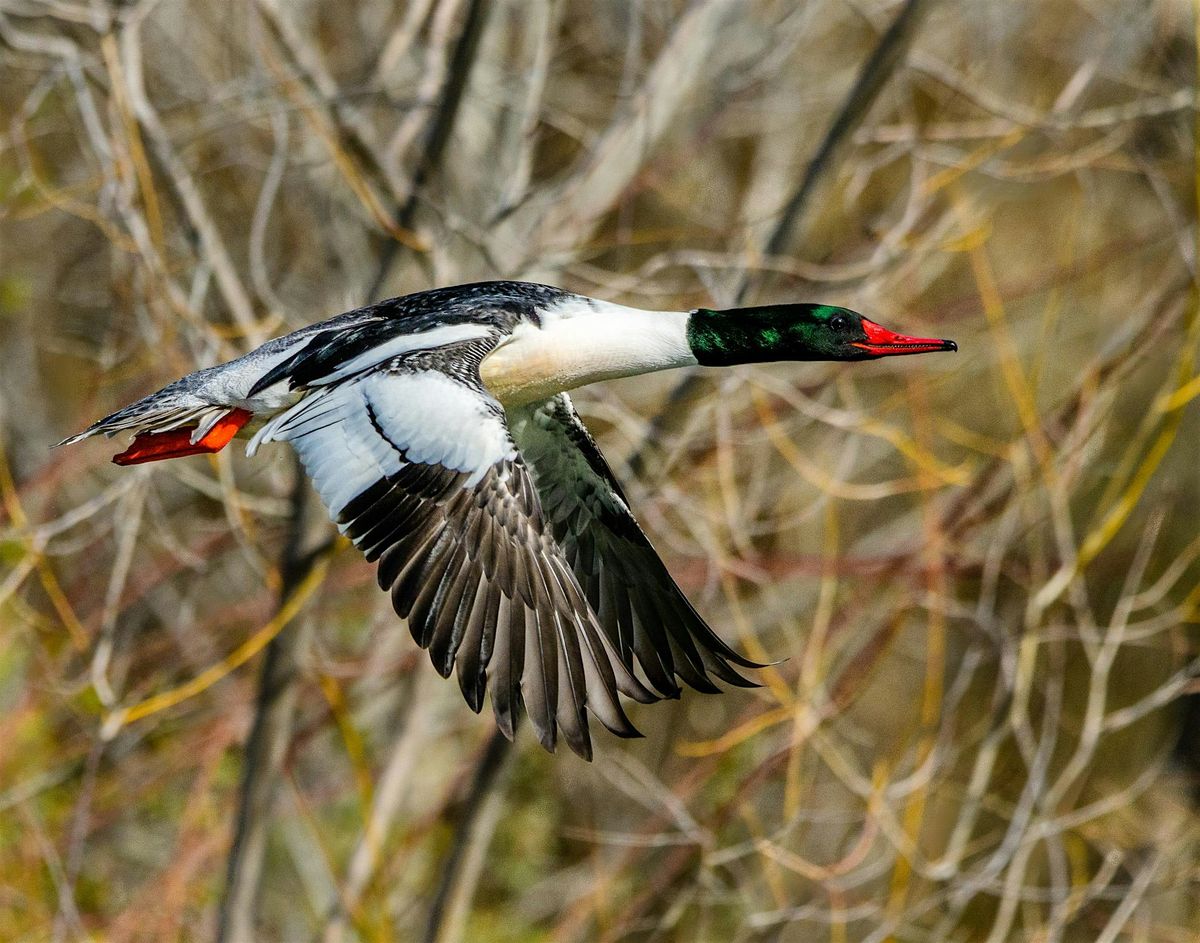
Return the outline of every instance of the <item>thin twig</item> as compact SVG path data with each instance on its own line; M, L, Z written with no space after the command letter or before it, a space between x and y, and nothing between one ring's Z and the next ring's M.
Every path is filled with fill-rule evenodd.
M471 0L449 64L446 80L440 92L437 106L426 130L424 146L413 173L408 195L395 212L394 224L401 230L411 230L419 200L430 178L437 167L450 137L475 61L489 6L486 0ZM390 238L384 245L380 254L376 274L367 292L368 299L378 298L400 248L400 242Z
M256 317L248 292L237 271L220 230L194 177L178 154L157 112L146 95L143 76L142 45L139 36L143 14L139 13L130 19L122 32L120 45L125 73L125 89L137 119L152 143L154 152L164 171L165 180L177 198L198 238L205 264L211 267L228 310L250 346L256 346L266 339L262 325Z
M490 832L478 827L482 818L481 813L512 751L512 743L498 730L494 730L474 773L461 808L461 815L456 826L453 844L443 863L429 913L423 939L427 943L439 943L452 899L463 877L464 867L467 863L470 849L478 842L485 843L490 840Z
M391 825L402 806L412 782L412 775L419 760L419 749L424 743L422 737L427 731L432 699L422 694L425 672L417 671L406 686L394 712L399 718L399 729L394 732L391 747L391 754L380 773L366 822L349 862L337 907L330 915L323 936L324 943L341 943L349 918L355 911L379 864Z

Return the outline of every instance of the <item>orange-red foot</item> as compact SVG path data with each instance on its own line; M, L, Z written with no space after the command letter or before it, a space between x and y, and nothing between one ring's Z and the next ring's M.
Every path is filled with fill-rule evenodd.
M235 407L225 416L221 418L205 436L195 443L189 441L194 427L176 429L159 433L144 433L137 435L130 447L111 459L115 464L123 466L192 455L218 452L227 445L252 416L251 412Z

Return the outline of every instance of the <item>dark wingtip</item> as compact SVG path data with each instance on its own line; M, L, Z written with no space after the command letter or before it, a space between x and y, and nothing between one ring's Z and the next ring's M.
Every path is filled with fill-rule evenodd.
M733 657L726 656L726 661L730 661L742 668L749 670L761 670L767 668L776 666L785 662L788 658L783 658L772 662L760 663L735 653Z
M763 662L762 663L754 661L730 648L726 651L718 653L727 662L731 662L742 668L749 670L761 670L767 668L775 667L784 663L790 659L787 656L773 661Z
M460 671L458 678L460 690L467 704L474 713L479 714L483 709L485 685L477 681L465 680ZM512 739L511 734L508 739Z
M536 714L527 711L528 716L536 738L542 747L549 753L556 753L559 732L557 718L551 713L548 718L539 719Z
M638 703L646 704L655 703L663 699L678 699L680 695L680 689L676 686L670 689L665 693L661 693L646 686L630 671L626 668L625 673L626 677L618 678L617 687L620 692Z
M514 698L507 703L497 702L495 689L493 689L491 698L495 720L498 728L505 737L511 742L515 741L516 732L520 725L522 714L519 703Z
M593 761L593 749L590 737L587 732L584 726L581 737L573 736L568 736L564 730L563 737L567 742L572 752L587 762Z
M747 689L760 688L764 686L762 683L751 680L730 669L729 675L722 675L722 680L737 687Z
M608 731L623 739L631 739L644 738L644 736L633 724L617 702L618 723L613 723L597 714L596 716Z
M677 665L677 672L691 688L702 693L709 694L717 694L722 693L721 688L709 679L706 675L696 671L690 671L685 675L679 671L679 667Z

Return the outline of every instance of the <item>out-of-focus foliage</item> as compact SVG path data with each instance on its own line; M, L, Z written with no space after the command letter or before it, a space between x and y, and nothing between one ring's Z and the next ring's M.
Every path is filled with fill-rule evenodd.
M750 300L817 299L848 304L897 329L956 338L962 353L861 365L768 365L709 374L683 403L667 399L677 375L614 382L576 398L674 573L714 626L771 667L760 689L637 709L645 741L600 740L596 764L544 755L527 735L475 818L441 938L504 940L1193 940L1200 923L1200 820L1196 815L1197 627L1200 575L1196 294L1195 23L1184 0L931 3L873 107L834 157L782 252L762 248L898 4L881 0L528 0L490 3L444 151L421 170L470 2L0 0L0 926L2 940L211 939L236 812L241 747L256 706L254 661L221 673L273 630L290 465L279 452L116 470L99 442L50 453L50 443L183 372L227 358L274 334L363 303L380 270L386 295L486 277L533 278L647 308L729 304L747 277ZM342 548L312 576L292 632L309 629L256 916L265 940L417 940L491 726L433 674L354 552Z

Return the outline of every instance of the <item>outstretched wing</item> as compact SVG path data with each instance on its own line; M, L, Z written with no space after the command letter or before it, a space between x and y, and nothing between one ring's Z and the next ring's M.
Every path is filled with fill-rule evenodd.
M533 471L542 506L553 533L599 621L627 667L633 668L635 660L659 696L676 697L679 693L676 676L700 691L719 691L709 675L738 686L757 686L734 671L729 662L748 668L762 667L735 652L713 632L686 599L631 513L622 490L565 393L511 412L508 417L513 437Z
M653 700L609 643L544 520L536 488L506 426L503 410L478 380L478 351L446 348L442 359L424 355L390 361L333 385L313 386L300 402L264 426L252 446L271 439L291 442L336 524L378 568L378 581L420 645L429 649L435 668L446 678L454 668L467 703L478 713L488 687L499 727L511 738L523 705L543 746L553 751L559 730L575 753L591 758L586 708L619 736L638 736L619 704L618 689L642 700ZM438 360L455 365L453 374L435 368Z

